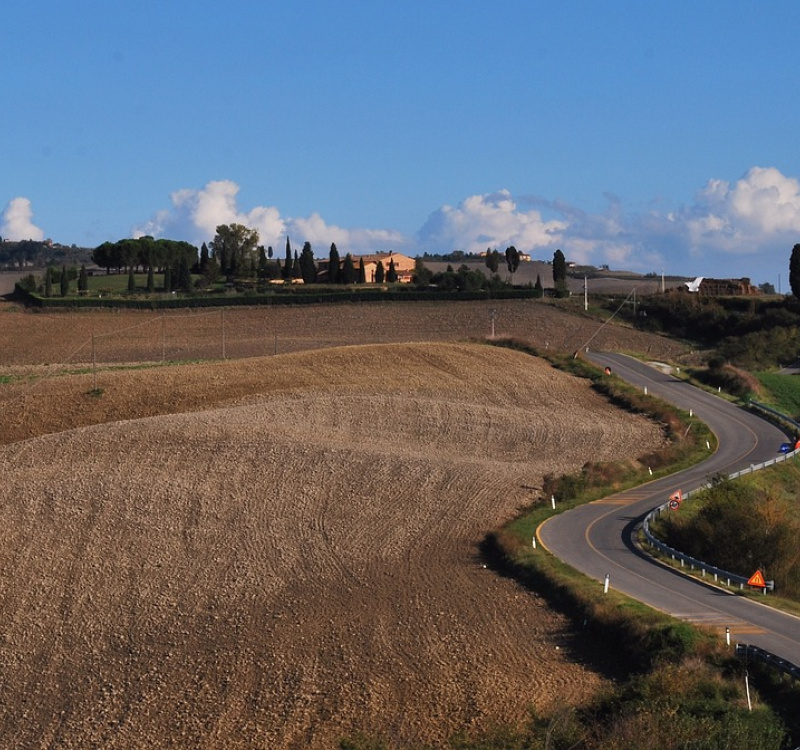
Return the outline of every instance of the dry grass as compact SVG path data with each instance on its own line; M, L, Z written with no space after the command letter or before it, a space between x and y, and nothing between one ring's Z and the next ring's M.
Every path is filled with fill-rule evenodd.
M597 689L601 678L565 656L574 636L569 623L513 583L486 571L475 558L477 541L528 501L545 473L575 470L587 460L631 456L657 447L662 435L645 420L614 410L580 382L518 352L458 343L359 346L189 366L101 372L102 397L89 397L91 373L0 386L3 416L0 458L0 734L9 747L331 748L339 736L361 728L404 741L438 742L455 729L524 719L529 703L544 708L580 700Z

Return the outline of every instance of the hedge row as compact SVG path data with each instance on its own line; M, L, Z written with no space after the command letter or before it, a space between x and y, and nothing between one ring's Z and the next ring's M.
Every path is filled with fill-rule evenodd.
M460 301L525 299L534 297L534 290L528 288L520 289L449 292L408 289L389 289L339 290L329 291L305 289L296 289L263 293L253 292L199 296L169 296L153 299L138 299L134 297L45 297L29 292L17 284L15 288L16 297L29 306L44 308L110 308L159 309L275 305L315 304L347 302Z

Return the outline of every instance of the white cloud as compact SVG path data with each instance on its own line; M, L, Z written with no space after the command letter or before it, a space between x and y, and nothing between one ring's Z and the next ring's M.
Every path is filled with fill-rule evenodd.
M563 232L568 226L566 222L557 220L545 221L538 210L519 210L509 191L503 190L493 194L474 195L465 199L455 207L445 205L433 213L418 234L418 242L421 249L432 253L459 250L466 252L481 252L490 247L502 250L512 244L521 251L528 251L540 247L548 247L560 241Z
M11 240L35 240L40 241L44 239L44 231L33 224L32 219L33 214L30 200L23 197L16 197L8 203L2 215L3 222L0 226L0 237Z
M172 209L159 211L151 220L134 228L134 236L150 235L175 239L185 239L198 245L213 239L217 225L238 223L258 230L261 244L273 246L276 250L283 247L287 235L294 245L310 242L320 258L334 241L340 252L366 253L387 250L409 250L410 240L401 233L388 230L349 229L327 224L317 212L303 218L282 217L277 207L259 206L245 212L237 206L238 185L233 180L210 181L201 190L181 189L171 194Z
M606 210L591 214L567 203L528 196L514 197L508 190L468 196L455 206L445 205L432 212L414 239L396 230L349 228L329 223L316 211L305 217L284 217L276 206L258 206L245 211L238 204L239 185L227 180L209 182L200 189L182 189L171 194L172 208L158 212L150 221L137 227L135 233L189 240L196 244L213 239L216 225L235 222L258 229L261 242L281 252L287 234L296 248L308 240L320 258L334 241L341 252L361 253L390 250L411 254L485 251L488 246L502 251L511 244L537 258L549 259L556 248L561 248L569 260L594 265L608 264L613 268L647 272L663 270L684 275L748 276L772 275L785 266L789 250L800 238L800 183L775 168L752 167L736 182L711 178L692 203L678 208L655 205L645 212L626 212L620 199L608 194Z
M695 205L687 212L686 225L692 252L697 255L707 249L735 254L748 254L775 243L781 243L800 233L800 184L796 179L784 176L777 168L752 167L744 176L733 184L719 179L709 180L705 188L699 192Z

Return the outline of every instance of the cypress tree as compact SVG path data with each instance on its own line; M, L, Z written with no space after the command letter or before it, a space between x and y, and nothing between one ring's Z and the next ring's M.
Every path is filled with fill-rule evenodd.
M567 273L565 257L563 253L560 249L557 249L554 254L552 263L552 267L554 286L558 295L566 291L566 279Z
M375 283L380 284L384 282L385 276L384 268L382 263L383 262L379 260L376 265L374 279Z
M341 274L339 279L341 284L351 284L355 282L356 278L356 271L351 253L347 253L344 260Z
M330 248L328 265L329 281L331 283L338 283L340 272L340 258L335 243L332 243Z
M789 284L793 294L795 297L800 298L800 244L795 244L790 256L789 273Z
M199 272L204 276L207 272L210 260L209 250L205 242L201 245L199 267Z
M292 274L293 265L292 256L289 237L287 236L286 240L285 261L282 274L285 279L291 278Z
M300 268L302 277L305 283L313 283L316 279L316 267L310 242L305 242L300 255Z
M191 291L191 274L188 260L186 256L182 255L178 261L176 271L176 281L175 286L182 291L187 292Z
M49 265L46 270L44 286L45 297L52 297L52 281L53 283L52 274L52 269Z
M78 284L78 288L79 292L84 293L88 292L88 274L84 264L82 265L79 273Z
M66 266L62 266L60 282L60 293L62 297L67 296L69 291L69 278L67 272Z
M358 272L357 283L363 284L366 283L366 273L365 264L362 256L359 260L359 265Z
M389 283L396 283L398 279L397 273L393 258L391 258L388 270L386 276L386 281Z

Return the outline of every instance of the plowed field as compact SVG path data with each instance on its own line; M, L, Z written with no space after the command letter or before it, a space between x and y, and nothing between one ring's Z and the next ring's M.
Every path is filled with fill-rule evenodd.
M362 729L398 741L439 742L456 730L524 719L529 705L545 708L578 702L597 688L602 679L568 657L575 637L568 622L521 588L483 568L475 556L478 540L530 500L544 473L574 470L587 460L639 455L662 442L657 427L612 408L579 382L526 355L473 343L362 345L225 362L102 372L96 397L92 372L0 385L3 418L0 454L0 734L4 746L18 748L332 748L340 736ZM36 358L12 359L15 379ZM69 344L50 337L51 349Z
M120 311L90 310L68 313L53 311L36 312L0 302L0 366L38 364L131 362L235 358L272 355L340 345L481 339L491 336L493 316L496 336L522 338L541 348L572 352L590 344L592 348L643 352L655 358L672 358L687 348L671 339L611 324L602 328L595 319L565 312L561 307L535 300L341 304L234 308L194 311Z

